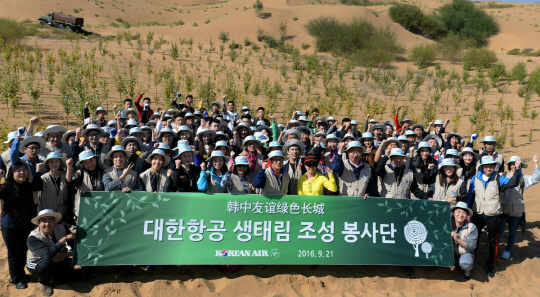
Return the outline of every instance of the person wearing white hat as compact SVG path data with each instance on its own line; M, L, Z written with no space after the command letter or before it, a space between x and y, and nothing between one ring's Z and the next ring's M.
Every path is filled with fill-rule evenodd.
M75 171L71 186L76 190L75 197L73 204L74 221L77 222L79 211L81 195L89 191L104 191L103 178L103 169L98 166L96 159L96 157L92 151L87 150L80 153L76 165L79 169Z
M69 204L68 189L72 180L73 160L69 159L67 160L58 153L54 152L50 152L44 162L47 172L41 176L43 187L41 194L38 200L38 211L45 209L51 209L56 212L63 214L64 218L67 219L71 218L72 209L66 208ZM64 220L63 224L67 227L71 225L71 221ZM60 220L55 223L60 223Z
M62 214L49 209L39 211L39 215L32 220L32 224L39 225L29 235L27 241L29 252L27 258L27 268L31 274L38 277L38 282L40 283L43 296L50 296L54 293L51 283L51 277L55 277L55 282L60 283L68 275L73 274L75 270L81 269L80 265L71 268L71 261L68 257L67 245L66 241L75 239L76 235L71 233L66 235L66 229L59 222L62 218Z
M120 145L118 145L113 147L107 155L106 159L111 160L114 165L104 170L103 183L106 191L121 191L124 193L137 189L138 175L136 171L132 170L134 164L129 164L128 168L125 166L125 162L131 155Z
M500 173L504 172L504 165L505 163L503 155L497 152L496 153L496 148L499 143L493 136L487 136L480 142L484 144L484 148L482 150L479 154L481 159L484 156L492 156L495 160L497 164L497 168L496 169L498 173ZM477 166L481 165L477 162Z
M525 230L525 209L523 197L524 191L530 187L536 184L540 181L540 168L538 164L539 159L535 154L532 158L535 165L533 175L523 175L518 186L508 190L501 195L501 200L503 211L500 220L500 225L499 236L502 236L506 228L507 222L509 226L509 233L506 248L502 256L503 259L508 259L516 242L518 225L522 224L522 229ZM520 156L511 156L507 164L508 172L503 173L502 176L510 177L517 173L515 164L516 160L521 160ZM522 163L522 168L527 168L527 164Z
M376 165L375 164L374 160L377 149L375 146L375 138L371 132L364 132L359 140L361 144L365 147L363 158L364 161L368 163L372 168Z
M379 146L375 154L374 161L377 165L381 159L381 157L385 155L388 157L388 155L392 149L397 148L398 148L402 149L402 145L400 141L399 141L395 138L392 138L394 137L383 140Z
M429 143L425 142L420 142L416 151L416 156L412 158L407 159L405 166L409 169L413 171L414 177L420 189L423 193L428 193L429 196L433 195L430 190L430 186L435 182L437 171L437 161L430 155L435 152L435 148L431 147ZM421 197L417 197L414 193L411 193L411 199L421 199Z
M261 143L255 136L247 136L244 140L242 144L243 149L242 154L246 156L250 163L250 170L249 179L252 180L261 169L264 162L264 155L258 152L258 149Z
M31 184L29 181L31 175L28 166L24 161L13 162L6 176L5 171L0 170L0 179L5 178L4 183L0 185L0 199L2 203L1 212L1 229L3 240L7 249L7 263L11 280L18 290L28 288L25 282L26 276L24 268L26 262L27 242L27 238L33 227L30 220L37 215L35 202L37 198L36 193L42 190L42 181L39 177L42 173L37 173ZM38 165L38 171L41 171L42 162Z
M440 155L441 148L443 147L443 143L442 138L441 139L438 135L432 134L430 134L426 136L422 141L427 142L429 143L431 147L435 149L435 152L431 155L437 160L438 160Z
M228 170L223 177L221 181L221 187L227 190L231 194L251 194L251 183L252 179L249 177L250 173L250 162L246 156L237 156L234 160L233 164L228 163L227 166Z
M43 163L42 157L39 156L39 152L41 151L41 148L45 146L45 142L44 138L36 136L28 136L21 141L21 135L25 135L26 128L21 126L18 130L18 134L12 143L10 150L10 159L11 165L19 161L23 161L27 166L29 174L28 178L31 183L34 176L38 170L38 165ZM25 154L20 158L20 153Z
M137 111L135 110L136 109L130 108L126 110L125 114L128 120L132 119L136 121L137 121L138 115Z
M125 149L131 156L124 161L126 162L125 167L128 167L130 164L133 165L132 169L139 174L140 174L147 168L143 158L145 155L140 152L143 144L141 140L133 136L129 136L124 138L121 142L121 146L125 148Z
M494 265L497 259L497 251L499 236L499 231L500 215L503 213L501 203L501 194L508 190L518 186L522 176L521 167L521 160L515 160L516 171L511 178L504 177L496 172L497 162L493 156L483 156L480 163L478 171L474 178L471 180L468 193L467 205L472 204L474 213L472 222L476 225L478 230L482 230L484 226L487 226L489 253L486 265L486 273L489 278L493 278L495 275Z
M108 112L102 107L97 107L95 112L94 115L98 117L95 119L95 123L102 127L107 125L107 121L105 118ZM86 102L83 111L84 118L88 118L90 117L89 108L90 106L90 102Z
M474 148L466 147L459 153L460 160L459 161L460 168L462 172L460 178L464 180L467 186L467 190L469 190L470 181L476 174L476 169L477 171L476 165L478 160L480 159L477 153L472 149Z
M81 128L77 128L76 131L75 141L72 143L71 150L71 154L73 158L76 158L82 151L87 150L92 150L95 156L100 156L97 158L98 166L103 168L108 167L108 162L106 157L114 140L111 138L109 145L104 145L98 141L104 133L99 126L94 124L90 124L84 130ZM86 144L78 145L82 135L84 137ZM116 133L116 129L112 129L110 134Z
M56 152L60 153L63 157L67 159L71 158L71 148L69 145L62 143L62 138L63 134L67 132L66 128L56 125L51 125L46 128L43 134L43 136L47 141L44 147L42 147L40 154L42 157L46 157L50 152Z
M227 171L226 163L228 162L230 157L226 155L221 151L217 150L213 150L211 155L206 162L201 163L201 172L199 178L197 182L198 189L206 193L224 193L226 189L221 186L221 181L224 175ZM207 163L208 163L209 168L207 169Z
M291 129L281 132L280 138L279 136L278 141L287 142L287 141L295 139L300 140L302 137L302 133L297 129Z
M372 189L368 189L369 183L372 175L372 171L369 164L363 162L363 156L365 149L359 141L351 141L346 144L342 141L339 145L338 153L334 158L332 164L332 168L337 177L338 191L339 195L344 196L364 197L364 200L370 194ZM347 156L347 160L343 160L344 152Z
M199 166L209 158L214 149L214 144L211 138L216 134L214 130L211 130L207 128L199 127L197 134L197 139L198 139L195 143L195 147L198 148L198 153L195 157L195 166Z
M253 180L252 185L255 189L259 189L263 195L277 195L296 194L296 189L290 189L293 193L289 193L289 184L290 178L288 172L283 170L283 162L288 159L282 152L277 150L269 153L268 158L271 164L268 168L266 162Z
M468 196L466 182L460 178L457 172L459 164L451 158L447 158L442 160L439 166L439 173L436 178L435 182L432 186L431 191L434 194L430 200L441 201L446 201L452 205L450 206L455 206L458 201L466 201Z
M384 134L385 138L394 137L395 137L396 131L396 125L391 121L387 121L382 124L385 126Z
M179 153L174 157L175 161L175 172L173 178L172 192L178 191L179 192L200 192L197 186L197 182L199 178L201 172L201 168L192 164L193 162L194 151L192 149L189 145L182 145L177 148Z
M452 217L452 230L451 234L453 241L453 249L456 261L459 262L460 267L466 280L469 280L472 272L475 257L474 253L479 235L478 230L475 225L471 223L472 211L465 202L458 202L456 205L451 207ZM454 271L456 267L453 267L449 270Z
M370 132L372 133L374 137L377 142L382 142L382 140L386 139L384 132L385 128L385 126L380 124L376 124L372 125L369 131Z
M457 132L451 132L446 135L447 142L446 140L446 143L445 141L443 146L446 150L451 149L456 149L461 151L463 149L464 145L464 141L462 136ZM473 137L478 134L473 134L472 139Z
M436 135L442 138L445 132L446 127L447 127L450 122L450 121L448 118L447 120L443 122L442 120L437 120L434 122L430 122L427 131L432 135ZM434 131L431 131L431 128L434 128Z
M170 162L170 158L167 153L160 149L156 149L147 157L146 162L151 165L151 167L139 175L138 187L138 191L143 191L155 193L171 192L172 184L172 179L173 169L166 169Z
M413 193L418 199L428 199L429 195L420 189L412 170L405 165L405 160L409 158L405 154L401 148L393 148L384 156L378 164L375 173L379 176L380 180L379 181L381 186L380 197L407 199L409 198L409 193ZM388 165L387 162L390 158L390 162Z
M302 157L304 154L304 145L302 141L298 140L289 140L284 144L282 149L283 155L288 157L288 160L284 162L283 171L288 173L289 179L289 193L296 193L298 181L305 172L305 169L302 165ZM269 165L273 164L269 161L268 161Z
M4 173L8 171L11 164L10 156L11 154L11 146L16 137L17 137L18 133L17 131L13 131L8 133L7 140L3 142L3 143L8 145L8 149L1 154L2 163L0 167L0 170L4 170Z

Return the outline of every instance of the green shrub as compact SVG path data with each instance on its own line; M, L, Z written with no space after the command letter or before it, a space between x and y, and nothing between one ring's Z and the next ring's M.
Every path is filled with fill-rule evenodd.
M498 60L494 52L489 50L485 48L475 48L467 51L464 56L463 60L464 68L469 68L469 69L473 67L477 69L487 69L491 68L492 64L496 63Z
M296 21L299 19L297 17L292 17L294 18L291 20Z
M19 43L26 35L26 28L13 19L7 18L0 18L0 42L3 43L5 42L10 43Z
M245 46L249 46L251 45L251 41L250 41L249 37L246 36L244 40L244 44Z
M453 62L461 61L466 50L475 47L476 43L474 39L470 38L462 37L458 35L453 32L451 32L444 37L440 38L437 44L437 50L441 59Z
M499 26L493 17L486 13L483 9L476 7L473 2L466 0L453 0L452 2L444 5L440 8L439 16L441 21L447 29L465 37L470 37L475 39L478 47L487 45L489 37L498 33L499 31Z
M256 43L252 43L251 45L251 49L256 52L258 52L260 48Z
M396 58L397 55L404 52L403 47L397 43L395 34L389 27L383 28L376 28L370 23L363 19L355 19L350 23L339 22L336 18L323 16L316 19L310 20L306 26L307 32L316 39L315 45L316 51L330 52L335 55L347 57L357 64L366 65L386 65Z
M306 43L302 42L301 47L303 50L307 50L310 46L309 43Z
M422 33L422 21L425 17L424 14L420 8L414 5L408 4L404 4L398 3L398 4L391 6L388 12L391 19L395 22L399 23L403 27L413 33Z
M409 59L415 63L419 68L424 68L430 65L436 60L437 54L436 46L432 44L422 44L420 45L414 46L411 50L409 54Z
M224 43L226 43L229 39L229 33L224 31L221 31L218 36L218 39L222 41Z
M123 21L123 19L119 17L115 19L117 20L116 21L120 23L124 22Z
M74 8L73 11L75 13L79 13L79 10Z
M241 45L237 43L233 40L229 45L229 47L231 50L240 49L241 49Z
M194 22L193 25L193 27L197 27L198 26L197 23Z
M110 27L117 28L120 26L116 23L111 23L110 25L112 26Z
M522 61L520 61L512 68L511 73L512 79L516 80L522 84L523 84L527 75L526 64Z
M520 53L520 49L516 48L513 49L507 52L507 55L519 55Z

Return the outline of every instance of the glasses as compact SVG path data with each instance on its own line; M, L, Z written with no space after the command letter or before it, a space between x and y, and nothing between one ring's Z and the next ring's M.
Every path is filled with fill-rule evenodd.
M39 146L30 146L26 147L26 148L32 151L36 151L41 149L40 148Z
M15 170L14 173L26 173L29 171L25 168L22 168Z

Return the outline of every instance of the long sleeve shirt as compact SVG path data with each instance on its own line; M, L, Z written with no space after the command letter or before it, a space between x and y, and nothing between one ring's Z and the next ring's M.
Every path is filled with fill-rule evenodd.
M388 156L383 156L379 162L375 171L375 174L384 179L384 178L387 173L384 166L388 166L393 169L396 180L399 184L401 182L406 167L405 164L398 168L390 164L386 164L388 160ZM429 197L428 193L424 193L419 187L416 178L413 173L413 180L410 187L410 192L414 194L417 197L422 197L422 199L428 199Z
M333 174L330 174L328 178L317 172L310 183L305 173L298 181L297 195L319 196L322 195L325 188L332 192L337 192L337 185Z
M10 152L10 160L12 165L16 162L21 161L21 159L19 150L21 141L17 138L15 138L12 144ZM40 157L36 157L36 160L34 161L29 160L26 156L27 155L23 155L22 158L29 165L32 176L35 176L37 169L37 164L40 163L44 163L38 158Z
M39 239L34 236L28 236L28 246L31 251L44 260L51 260L64 248L64 244L57 239L53 233L51 240L56 244L50 246L46 245L43 241Z
M171 106L175 108L176 108L181 111L185 108L190 112L193 113L195 112L194 108L185 104L181 103L177 103L175 98L175 100L171 102Z
M154 113L152 109L149 108L147 111L146 116L147 116L146 118L142 118L142 116L143 106L140 105L140 101L143 95L144 94L140 94L137 98L135 102L135 105L138 112L138 120L143 123L145 123L149 121L149 119L153 114Z
M494 173L486 180L484 180L484 173L482 169L477 173L475 177L471 179L468 194L467 205L473 205L475 198L475 190L474 192L475 187L482 187L486 188L489 182L496 178L498 179L498 189L500 194L508 189L513 188L518 186L522 176L522 172L520 168L518 172L510 178ZM476 181L477 177L481 182L481 183L477 185Z
M221 189L221 181L223 176L221 175L215 175L214 170L213 166L210 170L206 171L201 171L199 178L197 182L197 186L200 191L206 191L210 186L210 181L208 177L210 174L210 178L215 180L217 182L218 188L219 189Z
M230 192L230 191L233 187L232 174L230 171L227 171L223 177L221 181L221 186L225 188ZM244 188L246 194L250 193L250 184L246 178L241 178L243 177L238 176Z
M158 192L159 192L159 182L160 178L164 178L158 173L154 173L150 172L150 179L151 189L147 189L145 184L140 176L139 175L138 180L137 191ZM172 180L172 176L170 177L166 176L165 179L166 177L165 183L163 188L163 192L171 192Z
M23 228L32 227L31 219L37 216L37 208L34 202L33 195L33 191L42 191L43 185L40 172L30 184L27 180L21 184L14 182L10 184L5 183L0 186L1 218L1 228Z
M174 174L173 179L172 191L185 192L200 192L197 186L197 182L200 176L201 171L200 167L189 164L189 170L186 170L182 165L180 168L176 169Z
M123 181L119 178L123 173L123 169L115 169L117 168L113 169L116 170L118 178L114 179L107 173L104 174L102 181L104 185L106 191L110 191L115 188L122 185ZM138 182L138 178L137 178L134 185L131 188L131 190L137 190L139 187Z

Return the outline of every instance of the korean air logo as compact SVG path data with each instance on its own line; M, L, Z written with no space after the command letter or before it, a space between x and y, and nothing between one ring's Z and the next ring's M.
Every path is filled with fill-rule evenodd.
M367 178L368 176L367 172L366 174L365 172L364 177Z
M492 188L495 189L496 187L495 183L493 186L492 184Z
M452 195L455 194L455 190L452 190L451 193Z
M409 180L406 180L406 184L409 184Z
M228 254L227 250L223 250L221 253L222 257L227 257L228 255Z

